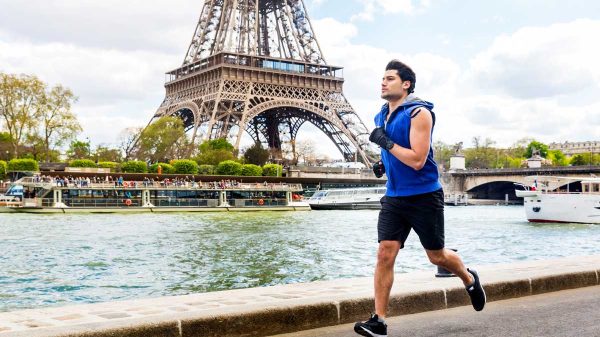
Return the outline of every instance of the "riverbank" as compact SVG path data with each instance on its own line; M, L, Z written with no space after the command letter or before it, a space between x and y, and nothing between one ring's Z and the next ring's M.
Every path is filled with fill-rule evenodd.
M318 327L347 323L367 318L373 307L372 290L372 278L359 278L224 291L188 295L40 309L34 309L0 313L0 336L26 336L31 337L54 336L142 336L146 337L161 336L266 336ZM479 272L488 296L488 301L493 301L599 284L600 256L589 256L482 266L474 266ZM435 270L397 274L391 302L390 315L394 316L469 305L469 300L458 278L434 278Z

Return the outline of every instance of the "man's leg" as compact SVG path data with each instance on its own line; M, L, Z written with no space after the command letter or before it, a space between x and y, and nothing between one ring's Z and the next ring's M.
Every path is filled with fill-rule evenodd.
M389 301L390 292L393 284L394 276L394 266L396 258L401 247L401 243L398 241L386 240L380 242L377 257L377 262L374 279L375 299L375 311L378 316L383 319L386 315Z
M476 311L482 311L487 301L485 291L480 282L479 277L476 271L466 268L458 255L454 251L446 249L441 249L439 250L426 250L428 257L433 264L440 266L452 272L461 278L471 299L472 305Z
M467 269L458 254L451 250L443 248L439 250L426 250L427 255L431 263L435 265L440 266L444 268L458 276L463 282L465 286L472 284L474 280L473 276L467 271Z

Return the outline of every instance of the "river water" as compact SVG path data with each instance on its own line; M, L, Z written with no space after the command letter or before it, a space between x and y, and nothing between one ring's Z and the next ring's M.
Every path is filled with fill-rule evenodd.
M260 212L253 213L101 214L67 214L45 215L0 213L0 311L172 295L320 280L372 276L376 250L376 223L378 210L358 211ZM445 208L447 248L457 248L468 266L571 256L600 254L600 226L581 224L533 224L526 221L523 206L470 206ZM436 270L428 262L413 231L399 256L396 272L408 272L418 270Z

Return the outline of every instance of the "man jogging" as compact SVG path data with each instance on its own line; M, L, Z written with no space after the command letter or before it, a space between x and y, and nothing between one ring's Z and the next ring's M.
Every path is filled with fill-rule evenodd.
M424 101L412 95L417 77L411 68L396 59L388 63L382 82L381 97L387 101L375 118L376 127L371 134L369 140L381 147L381 161L373 166L376 175L387 174L387 193L381 200L382 208L379 214L378 225L378 237L379 245L374 280L375 313L368 321L356 323L354 329L359 335L375 337L387 337L387 327L385 319L394 276L394 264L399 251L403 246L412 228L419 238L431 263L442 267L454 273L463 281L475 310L479 311L483 309L486 302L485 292L479 281L478 275L474 270L466 268L460 258L455 252L444 248L444 200L442 187L439 181L437 164L434 160L431 140L435 119L432 103Z

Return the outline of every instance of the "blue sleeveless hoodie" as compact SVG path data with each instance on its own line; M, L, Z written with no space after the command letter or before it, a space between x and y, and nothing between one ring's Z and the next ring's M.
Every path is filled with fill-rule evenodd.
M396 197L397 196L408 196L432 192L441 189L442 185L439 181L438 167L434 159L433 148L430 142L430 149L424 167L418 171L406 165L392 155L389 151L382 149L381 154L382 161L384 165L388 179L386 186L387 188L386 196ZM386 133L393 142L405 148L411 148L410 141L411 114L416 108L423 107L432 112L433 122L435 126L435 116L432 110L434 105L429 102L422 100L410 94L404 103L397 108L392 114L386 124L386 117L390 106L386 103L375 117L375 125L378 127L385 127Z

